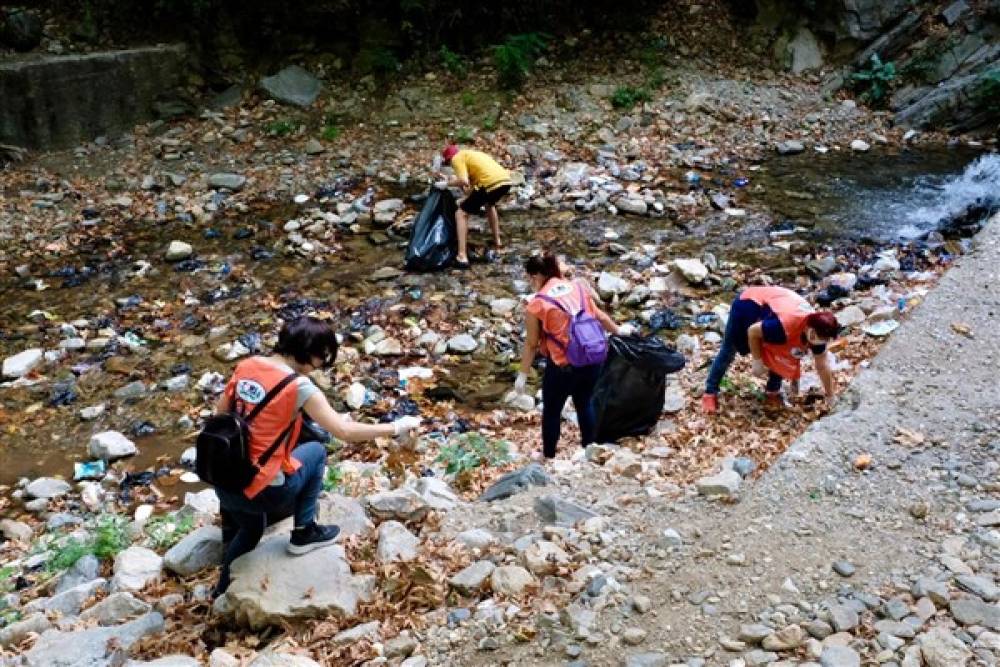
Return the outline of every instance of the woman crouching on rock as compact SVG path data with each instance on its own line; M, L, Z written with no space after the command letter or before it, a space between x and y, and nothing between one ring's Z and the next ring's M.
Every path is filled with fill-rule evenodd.
M732 304L721 345L710 369L702 399L703 412L714 415L718 410L718 395L721 383L737 352L742 355L750 354L753 359L753 375L767 378L765 404L768 408L779 408L784 404L780 391L784 379L791 380L792 395L797 395L801 368L801 359L811 351L816 368L825 392L827 403L831 403L834 395L834 380L828 364L826 349L827 344L838 336L840 328L834 315L827 311L815 311L801 296L786 288L775 286L759 286L745 289Z
M322 489L327 452L324 443L313 441L298 444L303 412L339 440L354 442L407 435L421 423L417 417L404 417L388 424L373 425L357 423L333 410L325 396L307 375L314 370L330 368L339 350L336 335L330 324L312 317L301 317L282 326L273 355L250 357L237 365L217 406L217 415L235 411L246 416L273 391L272 397L249 423L249 456L261 470L241 493L216 488L224 518L224 552L220 579L214 593L220 596L230 585L230 565L235 559L256 547L266 527L268 517L294 516L294 527L287 548L288 554L299 555L332 544L340 532L339 526L316 524L317 501ZM273 448L273 455L265 456Z
M542 382L542 453L546 459L555 457L557 444L560 436L561 414L567 399L572 396L584 447L594 441L595 419L591 399L601 366L607 354L606 332L616 335L630 335L633 331L630 325L618 325L596 305L584 287L563 277L558 259L554 255L531 256L524 266L535 295L525 308L526 339L514 388L517 393L524 393L528 374L538 352L547 357Z

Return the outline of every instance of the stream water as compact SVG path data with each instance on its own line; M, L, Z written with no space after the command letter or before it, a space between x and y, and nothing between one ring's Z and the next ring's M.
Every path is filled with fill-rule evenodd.
M447 360L440 384L452 388L469 410L492 406L509 386L518 323L489 316L488 299L514 295L522 257L540 246L550 247L593 269L619 271L627 264L608 249L611 241L629 248L652 243L659 261L678 256L699 256L704 251L770 267L790 264L786 253L770 246L774 225L802 227L809 243L848 245L867 239L890 244L932 230L942 217L977 199L1000 194L1000 158L955 148L887 153L806 155L771 160L745 175L750 183L734 192L734 205L748 209L746 217L735 218L719 211L696 221L579 215L566 211L552 213L520 212L504 216L504 232L511 250L500 262L476 266L472 272L405 276L378 283L371 274L382 266L400 266L405 239L374 247L365 235L344 235L335 259L320 266L299 257L269 256L286 220L299 214L294 206L282 205L214 220L210 228L176 219L153 224L135 222L111 231L97 223L52 266L33 265L31 279L8 275L0 279L0 358L34 347L56 348L60 339L58 324L87 318L92 339L101 328L112 327L121 335L131 332L139 343L137 353L119 355L114 344L101 351L80 351L46 369L47 380L23 387L0 389L0 484L45 474L70 475L73 461L83 460L91 432L116 429L135 439L141 454L124 464L135 471L156 465L160 456L173 461L190 443L190 432L175 427L178 417L200 403L193 388L175 395L156 390L125 402L110 398L115 389L138 379L150 385L187 371L193 384L206 370L226 373L230 365L211 356L212 347L241 336L251 344L257 335L273 328L274 318L314 309L331 311L345 332L358 334L372 324L402 326L404 317L423 321L425 330L458 325L474 334L494 328L491 353ZM397 383L394 367L428 362L418 357L372 360L365 379L373 389ZM197 263L180 270L162 261L162 252L171 239L186 240L196 248ZM106 402L109 410L94 423L80 420L80 408ZM223 337L209 340L209 331L220 326L228 327ZM48 286L38 292L37 278Z

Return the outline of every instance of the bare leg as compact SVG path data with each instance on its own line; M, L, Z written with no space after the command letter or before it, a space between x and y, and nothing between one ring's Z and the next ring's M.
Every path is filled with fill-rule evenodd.
M488 220L491 228L495 249L500 250L502 246L501 241L499 223L499 215L496 205L492 206L488 206L486 211Z
M468 262L467 251L468 219L468 214L460 208L456 210L456 226L458 246L456 261L461 262Z

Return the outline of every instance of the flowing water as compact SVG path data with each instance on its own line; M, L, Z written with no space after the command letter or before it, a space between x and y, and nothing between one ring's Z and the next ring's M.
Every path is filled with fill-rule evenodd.
M489 299L514 295L522 258L542 245L565 254L593 270L617 271L643 264L641 260L616 257L611 242L628 248L655 245L659 261L678 256L700 256L703 251L771 268L792 265L786 252L772 246L769 232L777 225L807 228L801 237L815 244L857 245L862 238L891 243L929 231L945 216L982 197L996 197L1000 189L1000 160L997 155L945 149L882 154L802 155L771 160L745 175L750 183L735 191L734 205L748 209L746 217L735 218L718 211L695 220L643 219L558 212L521 212L504 215L504 232L511 250L501 261L460 272L403 276L387 281L372 281L372 272L383 266L401 266L404 239L373 247L365 235L345 235L333 260L320 266L301 258L266 254L283 235L282 224L300 213L293 205L263 205L249 214L230 214L205 226L174 220L153 224L136 222L105 232L99 222L51 266L32 265L31 279L7 275L0 280L0 358L31 347L57 348L60 322L88 319L98 327L114 327L120 336L130 331L141 343L139 353L82 352L46 370L47 380L24 388L0 388L0 484L43 474L70 475L73 461L83 460L91 432L117 429L135 439L141 454L123 465L135 470L173 460L191 443L190 432L175 427L178 416L201 403L194 388L177 395L157 390L129 403L109 398L114 390L136 379L150 385L188 371L194 383L205 371L227 372L230 365L211 356L212 347L241 336L249 342L273 328L274 319L314 309L330 311L344 331L359 336L372 323L403 327L405 317L427 329L490 332L492 352L447 360L437 380L467 410L494 407L512 380L510 361L516 354L518 323L489 316ZM364 360L365 380L374 389L398 386L396 367L431 363L428 358ZM181 272L161 260L163 250L171 239L187 240L196 248L198 263ZM106 402L109 410L96 422L80 421L80 408ZM663 306L682 306L684 296L669 296ZM208 340L211 329L229 327L221 338ZM37 278L48 286L37 292ZM368 416L385 417L377 408Z

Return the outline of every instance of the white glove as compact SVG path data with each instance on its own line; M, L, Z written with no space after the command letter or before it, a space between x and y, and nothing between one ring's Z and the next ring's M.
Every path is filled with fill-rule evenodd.
M434 182L433 187L438 190L446 190L448 187L448 181L444 180Z
M518 372L513 386L514 392L519 395L524 394L526 388L527 374L523 372Z
M618 335L623 337L635 335L637 332L636 328L630 323L625 323L618 326Z
M762 360L758 359L754 359L752 365L752 374L757 377L762 378L766 378L769 374L769 370Z
M395 437L397 438L410 435L412 431L419 427L421 423L421 418L414 416L404 416L392 422Z

